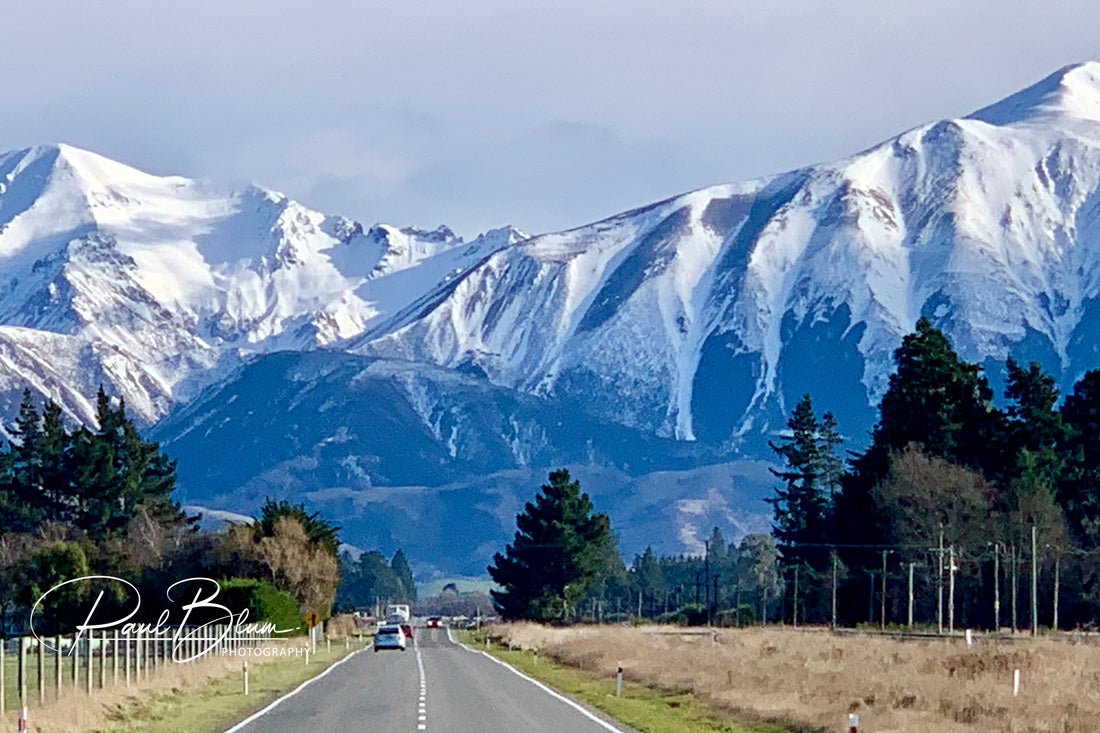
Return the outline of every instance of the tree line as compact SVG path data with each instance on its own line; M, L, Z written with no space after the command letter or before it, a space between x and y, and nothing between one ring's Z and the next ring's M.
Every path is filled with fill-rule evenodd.
M641 616L670 622L701 623L721 617L748 622L767 612L769 595L773 602L779 595L778 547L771 535L747 535L739 545L727 544L717 528L704 544L706 551L702 556L657 557L650 547L635 557L629 569L623 562L606 514L594 512L593 503L565 468L550 472L548 481L517 517L516 537L501 553L497 553L487 571L500 588L490 592L496 610L504 617L559 622L575 620L612 621ZM761 608L753 601L754 594L766 600Z
M60 406L49 400L40 411L29 391L25 392L6 445L0 452L0 635L22 631L26 611L48 590L68 580L95 575L123 578L133 583L147 602L139 611L134 621L153 621L166 605L165 592L173 582L198 575L220 581L226 606L266 616L281 628L300 627L304 614L330 615L339 578L337 528L301 505L267 499L254 523L232 525L220 532L199 532L196 516L187 516L172 496L176 480L175 465L154 442L145 441L127 415L123 400L113 400L99 389L95 426L66 426ZM35 628L46 633L66 632L83 619L100 590L106 591L97 612L134 608L117 584L89 580L70 584L48 597Z
M1005 362L1003 395L999 407L981 365L961 360L944 334L923 317L894 353L894 366L867 449L842 455L843 429L829 412L818 417L808 393L793 407L785 429L771 444L781 466L775 470L772 535L747 535L737 545L726 544L717 529L697 556L657 557L649 547L625 568L606 515L595 513L590 500L564 470L550 473L550 480L518 516L515 538L487 569L502 589L492 595L502 616L554 620L643 616L690 622L782 619L810 623L907 623L944 624L948 607L955 626L996 627L1092 625L1100 615L1100 370L1087 371L1063 400L1052 377L1035 361L1025 366L1010 358ZM1033 566L1042 603L1030 606L1027 579Z
M1086 372L1062 401L1054 379L1036 361L1024 366L1010 358L1005 362L1002 406L998 406L982 366L961 360L944 334L923 317L894 353L894 366L867 449L840 459L838 429L831 415L816 417L810 395L804 395L789 417L787 432L771 446L785 466L774 473L781 483L773 495L774 531L786 570L788 608L794 608L789 572L798 568L807 594L799 599L807 617L823 620L832 615L832 585L840 587L837 613L843 622L877 621L907 619L909 573L914 574L914 614L920 619L942 621L944 602L953 603L956 624L995 627L1054 623L1053 591L1058 587L1059 626L1091 624L1100 611L1100 423L1100 369ZM1037 619L1023 599L1022 576L1033 564L1041 580L1036 592L1045 598ZM955 598L944 600L940 594L945 575L955 587Z

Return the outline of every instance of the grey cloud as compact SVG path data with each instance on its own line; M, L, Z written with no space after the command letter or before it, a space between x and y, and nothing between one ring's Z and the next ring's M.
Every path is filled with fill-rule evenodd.
M181 4L40 0L4 8L5 43L0 61L0 149L62 139L154 172L259 182L324 210L403 225L447 223L464 233L507 222L532 230L561 229L696 187L768 174L853 153L927 120L963 115L1094 53L1100 7L1087 3L991 3L978 0L933 0L919 4L777 0L704 0L687 4L642 0L524 4L504 0L404 3L197 0Z

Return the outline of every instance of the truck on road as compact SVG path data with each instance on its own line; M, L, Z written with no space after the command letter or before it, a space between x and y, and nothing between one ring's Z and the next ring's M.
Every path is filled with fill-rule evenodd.
M409 605L403 604L392 604L386 606L385 619L386 623L408 624L411 618L411 614Z

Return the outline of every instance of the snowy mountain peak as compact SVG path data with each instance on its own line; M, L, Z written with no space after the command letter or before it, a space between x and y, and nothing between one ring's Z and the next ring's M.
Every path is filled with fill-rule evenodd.
M358 222L317 212L276 192L252 185L231 191L188 178L155 176L70 145L56 143L0 154L0 413L8 413L27 382L59 401L73 419L89 420L91 399L100 384L125 398L137 418L151 420L256 354L285 349L313 349L355 337L373 323L384 320L514 239L494 232L467 244L445 226L429 232L379 225L366 232ZM30 374L55 370L63 364L81 364L61 380L72 386L69 395Z
M1100 62L1089 61L1066 66L1035 84L972 114L970 118L1001 126L1061 118L1076 119L1100 122Z

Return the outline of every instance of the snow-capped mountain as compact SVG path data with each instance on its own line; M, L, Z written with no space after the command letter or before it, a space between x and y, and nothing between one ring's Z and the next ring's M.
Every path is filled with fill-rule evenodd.
M1075 65L966 118L926 124L844 160L745 183L700 190L571 231L540 236L496 252L446 288L429 309L409 311L354 340L352 351L482 371L496 384L581 403L596 414L664 436L741 443L778 426L801 393L811 392L819 406L837 412L843 427L858 435L868 428L892 367L892 352L922 313L944 328L965 358L993 363L1009 355L1041 361L1068 385L1085 369L1099 366L1100 330L1092 323L1100 287L1100 63Z
M255 353L321 347L361 333L369 324L403 308L426 291L499 248L523 238L516 230L499 229L466 244L444 227L432 232L378 226L365 232L359 223L315 212L279 194L253 186L229 191L180 177L156 177L65 144L0 154L0 391L9 407L26 385L60 402L73 419L92 420L95 389L100 385L125 398L132 414L151 422Z
M854 449L872 425L900 340L923 314L945 330L964 359L983 362L995 384L1005 356L1040 361L1068 389L1084 370L1100 367L1100 63L1073 65L966 118L924 124L849 158L743 183L701 189L568 231L529 238L507 227L465 243L444 227L432 232L361 224L319 213L257 186L226 190L178 177L155 177L64 144L0 154L0 413L10 416L24 386L60 401L72 419L91 421L97 386L125 397L131 412L149 422L162 419L154 435L181 463L181 488L189 502L246 513L265 495L299 496L340 508L342 523L365 544L395 529L354 523L391 512L395 523L436 514L444 506L487 517L466 558L481 558L509 535L517 491L564 462L590 474L590 491L618 505L611 518L627 537L661 506L672 551L693 550L691 540L725 515L730 538L754 521L740 512L770 477L758 462L730 460L772 458L766 444L801 395L810 392L818 412L833 411ZM232 446L232 459L208 467L202 460L207 445ZM441 548L463 529L452 524L438 539Z

